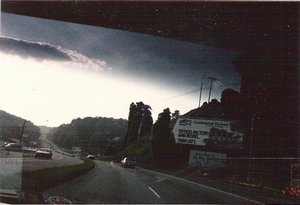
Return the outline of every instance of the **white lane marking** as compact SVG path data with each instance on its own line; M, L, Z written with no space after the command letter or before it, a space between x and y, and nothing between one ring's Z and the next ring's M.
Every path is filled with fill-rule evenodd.
M183 181L187 183L190 183L201 187L205 187L205 188L209 189L226 194L232 196L257 204L264 205L264 203L244 197L231 193L218 189L201 184L191 181L181 178L170 175L169 175L162 173L151 170L148 170L146 169L141 168L139 169L151 172L158 174L160 174L164 176L166 176L167 177L163 179L170 178L171 178ZM149 188L150 190L150 187Z
M147 187L159 198L162 198L156 193L158 192L155 192L151 187Z
M166 177L156 177L158 180L155 182L158 183L163 181L168 178Z

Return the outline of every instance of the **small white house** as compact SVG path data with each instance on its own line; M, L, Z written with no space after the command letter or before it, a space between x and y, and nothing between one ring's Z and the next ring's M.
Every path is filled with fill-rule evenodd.
M72 147L72 152L75 153L81 153L82 148L78 146L74 146L76 147Z

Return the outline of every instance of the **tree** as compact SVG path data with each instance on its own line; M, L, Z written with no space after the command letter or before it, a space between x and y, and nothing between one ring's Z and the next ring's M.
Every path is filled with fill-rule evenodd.
M153 157L156 162L167 165L168 162L173 162L169 159L173 158L175 149L175 143L174 139L171 134L170 124L171 120L171 113L169 109L170 108L165 108L162 113L160 113L157 120L153 126L152 141L151 139Z
M160 139L167 138L170 136L171 132L170 128L169 127L171 118L170 113L171 115L169 108L167 108L163 110L163 112L159 114L158 119L155 123L153 127L153 138L151 139L155 140Z
M152 117L151 108L150 106L143 103L144 102L141 102L137 103L138 112L137 113L137 118L139 123L138 137L144 136L150 133L152 128L153 121Z
M127 133L124 139L123 149L125 147L134 141L137 140L138 137L142 137L147 135L150 134L152 127L153 121L152 117L151 108L150 106L145 104L142 102L138 102L135 104L136 103L131 103L130 105L128 121L128 126Z
M107 145L113 144L112 140L115 138L119 138L125 135L127 127L127 120L120 119L106 118L98 117L94 118L89 117L82 119L79 118L72 120L71 124L65 124L53 129L52 134L52 138L55 143L65 148L69 148L70 149L74 146L86 147L84 150L90 153L101 153L105 151Z
M173 114L172 112L171 120L177 120L177 119L180 115L180 114L179 110L175 110Z

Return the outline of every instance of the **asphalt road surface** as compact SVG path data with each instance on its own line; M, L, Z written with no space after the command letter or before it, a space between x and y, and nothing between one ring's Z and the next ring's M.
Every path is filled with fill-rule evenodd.
M0 189L8 189L21 190L22 178L22 172L26 171L30 171L43 169L48 168L59 167L69 165L73 165L83 163L83 162L80 158L70 156L66 153L63 152L49 141L43 141L43 146L50 147L52 148L53 156L51 160L41 159L37 159L33 157L27 158L14 158L15 155L12 151L8 156L5 150L2 156L1 154L0 161ZM21 155L20 153L17 154Z
M118 164L98 161L96 160L96 167L88 173L51 189L45 194L51 196L59 196L64 197L75 203L86 203L90 204L109 203L136 203L134 204L148 203L163 204L161 203L182 204L186 203L201 204L262 204L260 202L207 186L199 184L182 179L148 170L138 168L132 169L123 168Z
M13 169L11 170L20 169L20 171L30 171L48 168L65 166L68 165L73 165L83 163L83 161L77 157L73 157L69 154L62 151L50 142L47 141L42 145L46 147L51 147L53 155L51 160L43 159L37 159L33 157L23 158L15 158L13 157L14 155L11 150L10 154L2 158L0 158L0 170L6 169L6 167L8 167L7 169ZM11 155L12 157L9 156Z
M83 160L82 160L77 157L73 157L68 153L66 153L59 149L56 145L49 141L45 139L43 141L43 146L51 148L53 155L51 160L42 159L30 158L23 158L23 171L30 171L35 170L48 168L65 166L70 165L74 165L78 164L83 163Z

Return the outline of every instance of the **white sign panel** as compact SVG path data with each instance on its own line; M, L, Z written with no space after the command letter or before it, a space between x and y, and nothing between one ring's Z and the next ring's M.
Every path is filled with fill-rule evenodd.
M189 163L190 166L197 166L205 168L218 168L225 167L225 164L226 154L220 153L208 152L202 151L190 150Z
M209 119L201 118L178 118L175 125L173 129L173 133L175 138L176 143L184 144L199 145L211 147L217 147L237 149L243 149L243 140L244 134L238 121L213 120Z

